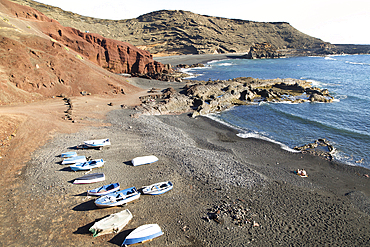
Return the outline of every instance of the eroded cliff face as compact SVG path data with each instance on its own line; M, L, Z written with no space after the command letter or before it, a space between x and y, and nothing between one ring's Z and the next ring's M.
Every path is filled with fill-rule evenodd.
M41 30L52 38L79 53L94 63L114 73L144 74L149 73L160 73L165 69L165 65L153 60L152 55L147 51L142 50L128 43L105 38L98 34L82 32L76 29L68 27L64 27L55 23L44 23L39 24Z
M0 62L0 104L5 104L21 102L28 102L46 97L61 95L78 95L82 92L97 94L110 95L136 92L141 90L129 84L122 76L113 74L102 67L116 73L145 73L149 71L163 71L164 65L154 61L149 53L122 42L116 42L91 34L86 34L74 29L61 26L58 22L47 17L38 11L26 6L22 6L6 0L0 0L0 54L2 58ZM45 35L45 33L50 34L55 38Z

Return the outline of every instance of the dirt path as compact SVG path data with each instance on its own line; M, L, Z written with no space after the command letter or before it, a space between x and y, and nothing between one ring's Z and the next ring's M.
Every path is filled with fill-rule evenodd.
M114 97L88 96L72 97L74 123L66 118L66 110L69 108L65 101L60 97L24 105L4 106L0 106L0 162L2 169L3 179L1 181L1 186L9 186L13 187L18 185L10 182L14 181L14 177L21 174L21 170L29 159L31 153L44 144L56 133L72 133L77 131L86 126L98 126L104 123L95 120L97 119L104 120L106 112L119 108L123 105L132 106L140 103L139 97L146 94L145 89L144 91L131 95L125 95ZM95 119L93 122L89 120Z

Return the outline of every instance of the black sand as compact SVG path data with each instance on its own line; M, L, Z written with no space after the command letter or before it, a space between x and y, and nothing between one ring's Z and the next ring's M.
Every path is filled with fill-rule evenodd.
M2 243L12 246L24 245L29 246L57 245L74 246L119 246L129 231L143 224L159 223L165 235L142 246L149 246L276 246L300 246L304 245L323 246L368 246L370 229L369 220L369 196L370 180L364 176L369 170L339 164L308 155L284 151L277 145L262 140L238 138L235 131L203 117L192 119L185 114L178 116L142 116L137 119L129 117L130 110L116 110L109 114L108 119L113 125L109 127L87 129L76 134L58 136L35 154L23 176L24 186L22 190L15 190L4 197L3 210L9 217L1 223L3 227ZM111 138L112 146L108 149L78 151L82 154L106 160L106 166L93 172L104 172L107 177L106 183L119 182L123 188L134 186L139 187L157 182L171 180L175 189L161 196L144 196L126 206L135 216L122 233L94 238L87 230L96 221L123 208L99 209L95 207L92 197L86 197L86 191L99 185L72 185L73 179L85 173L73 172L60 164L58 155L82 140L107 137ZM151 165L132 167L129 162L133 157L155 154L161 160ZM303 179L292 172L299 168L307 169L308 177Z
M256 139L243 139L236 136L236 131L204 117L191 118L186 114L175 116L143 116L131 119L132 110L122 109L109 112L106 122L111 126L87 128L75 134L59 134L43 147L34 153L32 159L16 181L23 185L2 194L0 246L119 246L130 231L143 224L158 223L165 235L141 246L360 246L370 246L370 187L369 170L329 161L308 154L292 153L281 149L279 145ZM94 204L94 198L86 196L86 190L117 181L123 189L133 186L139 187L167 180L173 181L174 189L160 196L143 196L122 208L98 209ZM107 178L105 182L89 185L72 185L73 179L82 176L84 172L71 172L67 166L61 166L59 155L85 140L111 138L111 148L100 150L79 150L77 154L105 159L106 165L92 172L104 172ZM95 221L126 208L135 216L121 233L93 238L88 231ZM150 165L134 167L129 163L134 157L154 154L160 161ZM306 169L308 178L302 178L292 172L297 169ZM138 84L145 87L145 81L138 80Z

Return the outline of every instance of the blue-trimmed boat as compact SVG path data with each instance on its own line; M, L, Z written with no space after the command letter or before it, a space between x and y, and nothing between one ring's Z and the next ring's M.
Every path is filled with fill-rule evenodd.
M151 240L164 234L158 224L147 224L139 227L134 230L128 235L124 241L121 246L126 246L135 244L139 243L143 243Z
M62 162L62 165L69 164L82 163L87 161L85 156L75 156L73 157L64 159Z
M105 162L103 159L95 159L93 160L88 161L81 163L77 163L73 165L70 166L70 168L74 171L83 171L90 170L94 168L98 168L103 166Z
M100 139L98 140L92 140L84 141L84 143L86 146L95 148L107 146L112 144L111 143L109 139Z
M111 184L105 185L95 189L89 190L87 192L88 195L98 196L102 196L119 190L120 188L120 187L119 183L113 183Z
M135 187L131 187L124 190L113 192L106 195L102 196L95 200L95 205L98 207L109 207L120 206L137 199L140 197L140 193L138 191Z
M169 181L165 182L162 182L153 184L149 186L146 186L142 188L142 192L143 194L154 195L159 195L165 193L173 188L173 184Z
M66 152L61 154L61 158L69 158L77 156L77 153L73 151L69 152Z

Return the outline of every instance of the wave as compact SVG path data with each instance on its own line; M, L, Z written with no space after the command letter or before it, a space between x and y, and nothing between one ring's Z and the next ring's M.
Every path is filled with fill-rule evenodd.
M370 66L370 64L368 63L354 62L349 61L345 61L345 63L353 65L361 65Z
M296 153L297 152L301 152L296 150L295 150L282 143L262 135L258 133L247 132L241 128L237 126L230 124L222 120L216 116L218 114L209 114L205 116L215 121L233 129L237 130L240 133L236 134L236 135L241 138L254 138L263 140L268 141L272 143L278 144L282 149L287 151ZM228 111L232 110L230 109L226 110Z
M298 153L301 151L295 150L282 143L264 136L261 135L257 133L238 133L237 135L238 137L247 139L248 138L254 138L263 140L268 141L272 143L278 144L282 149L287 151L289 152Z
M217 64L217 66L231 66L235 64L232 63L219 63L221 64Z

